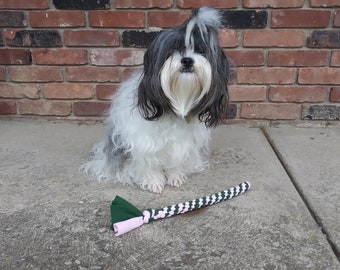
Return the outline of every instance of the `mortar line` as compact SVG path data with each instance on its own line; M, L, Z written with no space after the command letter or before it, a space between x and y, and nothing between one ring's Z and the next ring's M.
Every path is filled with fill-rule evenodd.
M305 197L302 189L297 182L296 179L286 163L285 162L282 155L267 131L266 131L265 127L260 128L263 134L281 165L294 187L297 192L308 210L314 221L318 226L321 230L322 234L323 233L335 256L338 260L340 263L340 254L337 250L335 243L330 239L329 234L325 228L320 218L317 214L313 209L313 208Z

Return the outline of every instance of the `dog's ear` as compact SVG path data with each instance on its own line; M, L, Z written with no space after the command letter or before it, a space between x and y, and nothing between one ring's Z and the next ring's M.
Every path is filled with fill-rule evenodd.
M226 114L228 103L229 98L228 93L228 88L229 66L227 58L221 48L216 59L210 59L212 66L212 78L210 91L205 95L197 106L193 110L199 112L199 119L204 122L207 127L215 127L221 120L226 118Z
M137 104L141 114L146 120L153 120L157 119L170 109L170 104L162 89L160 81L161 59L159 59L159 52L155 54L154 50L155 44L152 44L150 48L146 52L144 56L144 68L141 80L139 85L138 92L138 99Z
M183 37L185 30L185 26L183 25L174 29L161 32L153 41L144 55L144 69L138 91L138 106L142 116L148 120L154 120L162 116L166 111L173 111L170 102L162 89L160 78L163 65L166 60L176 51L184 51L184 44Z
M161 88L160 84L153 79L154 76L149 76L144 73L140 85L139 83L138 96L138 100L137 104L141 114L146 120L154 120L160 118L168 108L168 104Z

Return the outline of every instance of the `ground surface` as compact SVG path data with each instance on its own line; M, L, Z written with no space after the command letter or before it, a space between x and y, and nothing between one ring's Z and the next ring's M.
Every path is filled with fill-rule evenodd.
M123 186L112 182L98 183L79 172L79 166L86 158L92 145L101 138L105 128L100 125L93 126L27 121L0 121L0 269L339 269L340 231L340 128L304 128L284 127L260 129L241 126L221 126L215 130L211 154L211 169L200 174L194 175L180 188L167 187L162 195L153 194L133 186ZM110 227L110 203L117 194L142 209L151 207L156 208L210 194L237 184L247 179L252 185L251 190L238 198L188 214L149 224L120 237L115 237Z

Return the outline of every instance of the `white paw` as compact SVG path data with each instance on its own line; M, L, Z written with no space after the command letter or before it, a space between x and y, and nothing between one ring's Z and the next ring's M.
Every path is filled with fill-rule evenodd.
M179 187L186 181L187 177L182 173L173 173L168 176L167 183L168 185L176 187Z
M146 188L148 190L154 193L162 193L164 189L164 184L158 183L156 184L148 184Z
M165 183L165 178L163 174L154 174L154 175L147 177L144 180L141 185L141 188L156 193L162 193L164 189Z

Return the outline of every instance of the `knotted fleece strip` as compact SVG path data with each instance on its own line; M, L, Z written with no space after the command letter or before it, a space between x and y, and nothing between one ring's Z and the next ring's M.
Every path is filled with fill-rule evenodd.
M244 181L238 185L220 192L215 193L210 196L206 196L189 201L177 204L167 206L163 208L155 209L147 209L143 211L140 210L124 199L118 196L117 195L111 204L111 216L112 226L116 236L120 236L154 220L166 218L184 213L219 203L219 202L229 200L249 190L250 186L250 182Z

